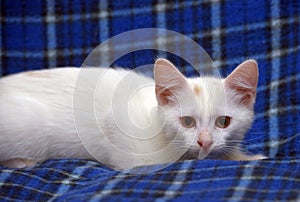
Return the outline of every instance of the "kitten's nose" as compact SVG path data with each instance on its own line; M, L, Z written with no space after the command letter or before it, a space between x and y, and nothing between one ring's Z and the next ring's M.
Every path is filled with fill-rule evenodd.
M207 130L203 130L198 137L198 141L197 142L200 147L206 151L210 148L209 147L213 144L213 142L212 138L210 134Z
M204 141L198 140L197 142L199 146L205 150L206 152L209 148L213 143L214 142L210 140Z

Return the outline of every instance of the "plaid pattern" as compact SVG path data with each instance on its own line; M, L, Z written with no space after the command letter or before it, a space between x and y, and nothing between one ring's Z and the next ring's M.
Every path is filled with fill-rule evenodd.
M72 159L54 160L48 161L36 168L24 170L10 170L2 168L0 172L0 200L38 201L51 200L57 201L66 200L70 201L87 200L95 201L113 199L122 201L133 200L180 200L249 201L300 200L300 162L300 72L300 2L295 0L283 1L278 0L244 1L235 0L229 1L188 1L167 3L167 1L96 1L92 0L80 1L60 1L2 0L0 20L0 76L27 70L63 66L80 66L93 48L113 36L133 29L151 27L169 29L180 33L195 40L210 54L224 76L232 71L236 65L248 58L257 59L260 69L260 77L255 108L256 112L256 120L245 141L245 146L250 152L266 154L271 159L258 162L242 162L205 160L201 161L189 161L175 164L163 170L145 175L132 175L116 172L90 161ZM174 61L186 75L193 75L189 65L170 54L152 50L144 50L128 54L116 61L113 65L128 67L133 67L152 63L158 55L165 56ZM187 48L187 55L194 51ZM107 60L104 54L101 60ZM115 47L120 49L125 47Z
M10 170L2 169L0 177L2 182L6 182L1 184L0 195L1 200L43 201L47 200L58 201L137 201L152 201L156 200L161 201L169 200L180 201L184 200L193 201L206 201L210 200L215 201L274 201L275 199L285 201L299 199L300 179L300 172L295 172L299 167L299 159L289 158L279 158L275 160L266 160L259 162L254 161L250 162L241 162L210 160L200 161L187 161L182 163L178 163L159 171L145 175L136 175L116 172L105 168L94 162L73 159L65 160L54 160L48 161L36 168L24 170Z

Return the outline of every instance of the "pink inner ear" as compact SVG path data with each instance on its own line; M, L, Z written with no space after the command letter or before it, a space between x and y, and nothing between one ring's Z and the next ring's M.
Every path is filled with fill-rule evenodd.
M249 106L253 104L255 99L256 93L256 89L258 78L258 72L257 63L253 60L248 60L241 64L226 78L225 83L226 88L228 88L235 91L237 94L236 98L237 98L239 103Z
M251 89L247 88L244 88L231 83L232 84L227 85L227 88L234 91L236 94L234 98L237 102L246 106L250 106L254 103L256 95L256 92Z
M247 106L251 105L254 100L255 96L254 98L253 96L249 94L244 94L246 95L242 96L241 101L241 103Z
M174 94L172 94L171 90L170 90L166 88L164 88L158 85L156 85L156 89L155 87L158 103L159 101L159 105L164 106L164 105L173 104L171 103L176 104L174 103L173 102L173 98L171 97L175 97Z
M183 86L187 85L185 77L183 76L171 62L165 59L159 59L155 62L154 67L154 77L156 85L156 94L157 100L160 105L168 105L173 104L173 105L177 103L177 98L175 97L179 95L182 93L178 92L183 90Z

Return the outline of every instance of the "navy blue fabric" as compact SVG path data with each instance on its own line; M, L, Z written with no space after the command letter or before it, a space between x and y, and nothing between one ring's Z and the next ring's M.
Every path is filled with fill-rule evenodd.
M101 43L118 34L138 28L162 28L178 32L194 40L205 49L212 58L223 76L227 75L240 63L246 59L251 58L258 60L260 75L255 109L256 119L252 128L248 133L244 143L247 150L253 153L262 153L269 157L268 160L248 162L205 160L180 162L158 172L142 175L132 175L113 171L94 162L74 159L50 160L33 169L17 170L0 168L0 199L9 201L14 200L42 201L51 199L55 201L100 200L116 199L121 201L132 200L172 200L176 201L189 200L206 201L210 199L216 201L249 201L300 200L300 173L299 168L300 146L300 3L296 0L285 1L281 0L241 1L237 0L227 1L180 1L168 2L163 0L159 1L97 1L93 0L77 1L64 0L60 1L2 0L0 19L0 76L24 71L62 66L81 66L88 54ZM189 65L172 54L154 50L145 50L128 54L111 64L130 68L152 63L159 56L165 56L174 62L182 72L191 77L194 73ZM194 51L186 47L188 55Z

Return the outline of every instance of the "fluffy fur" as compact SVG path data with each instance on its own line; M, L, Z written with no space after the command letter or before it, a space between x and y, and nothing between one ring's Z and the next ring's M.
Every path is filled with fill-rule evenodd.
M47 159L56 158L74 158L95 159L115 169L121 170L143 165L172 162L182 159L193 158L215 158L235 160L253 160L265 158L261 155L250 156L241 151L240 144L253 119L253 107L258 76L257 62L250 60L244 62L232 73L224 79L210 77L186 78L168 61L164 59L158 59L154 65L154 79L129 71L120 69L94 68L61 68L49 70L26 72L6 77L0 79L0 161L2 165L10 167L20 167L32 166ZM230 117L230 124L225 128L219 128L215 121L222 116ZM194 121L192 127L186 127L183 122L184 117L191 117Z

